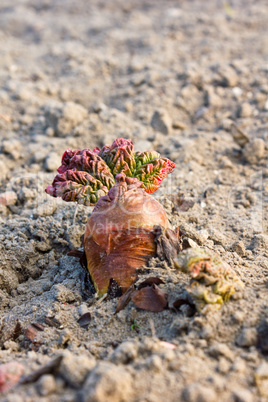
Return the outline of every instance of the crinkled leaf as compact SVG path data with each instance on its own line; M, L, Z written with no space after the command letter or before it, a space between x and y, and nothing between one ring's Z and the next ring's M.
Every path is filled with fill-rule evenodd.
M60 197L66 201L76 201L80 204L89 205L95 205L98 199L102 196L108 193L108 188L102 184L102 182L96 179L92 176L86 172L82 171L76 171L68 170L62 174L58 174L53 181L52 186L47 186L46 192L50 195L56 197Z
M137 168L134 175L137 179L143 182L143 186L146 192L151 193L155 191L159 188L162 181L167 175L173 171L175 167L175 163L166 158L161 158L159 153L152 151L153 152L148 151L148 152L138 153L137 152L135 156Z
M89 165L90 161L94 161L101 160L101 159L98 155L98 153L89 149L77 150L75 150L67 149L64 153L62 157L62 164L57 170L59 174L63 173L68 170L73 170L86 171L90 172L90 167Z
M70 150L65 151L62 158L62 165L58 169L58 173L61 174L71 170L74 171L84 171L88 173L96 179L101 181L108 189L112 187L115 183L114 178L109 168L102 158L98 156L96 149L92 151L88 149L85 149L80 151L78 150L74 151Z
M124 173L127 177L132 177L135 170L136 166L134 151L134 147L132 141L127 139L120 138L115 140L111 146L106 145L100 150L99 155L106 163L109 167L111 171L114 176L119 173Z
M175 167L175 164L166 158L161 158L159 153L155 151L139 152L134 153L134 149L132 141L130 140L119 138L110 146L106 145L99 151L99 156L103 158L111 170L113 174L123 173L129 177L134 177L143 182L143 186L146 192L151 193L158 189L162 180L166 177L168 173L172 172Z
M175 260L175 266L176 266L183 271L190 274L192 278L190 286L187 289L199 311L207 304L214 304L218 307L220 307L222 303L228 301L237 289L242 289L244 285L240 280L236 274L226 262L222 261L220 257L216 255L209 256L204 250L196 248L197 249L187 249L181 252Z
M140 167L149 163L153 160L158 159L160 159L160 155L158 152L154 151L148 151L144 152L136 152L135 155L136 165L136 169L139 169Z
M125 175L130 179L137 180L143 183L142 186L146 192L151 193L158 189L162 180L174 169L175 164L166 158L160 158L160 154L154 151L142 152L134 153L134 149L132 141L127 139L119 138L110 146L106 145L100 150L96 147L92 152L90 149L78 150L72 150L68 149L63 155L61 165L58 169L58 174L55 178L52 185L47 187L46 192L55 197L61 197L66 201L74 201L86 205L95 205L98 199L114 186L115 182L115 176L120 173Z

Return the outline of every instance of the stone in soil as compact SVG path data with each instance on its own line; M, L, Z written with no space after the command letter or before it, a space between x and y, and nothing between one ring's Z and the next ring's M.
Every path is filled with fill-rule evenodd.
M90 373L84 385L83 390L80 394L82 402L101 402L105 401L110 402L119 401L124 402L128 402L132 396L132 379L130 374L124 367L115 365L107 362L99 362L95 369Z
M170 134L172 125L172 122L167 112L163 109L158 109L160 110L156 110L153 115L151 121L151 125L153 129L167 135Z

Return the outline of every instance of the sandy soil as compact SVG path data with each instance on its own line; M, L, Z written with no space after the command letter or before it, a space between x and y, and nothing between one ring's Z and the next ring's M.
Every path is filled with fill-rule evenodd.
M2 394L0 400L8 402L37 401L128 401L251 402L268 401L268 250L268 167L268 45L267 24L268 6L266 0L234 0L229 5L223 1L207 0L180 1L66 0L0 0L0 128L1 132L0 179L0 240L0 363L16 362L25 377L52 361L51 366L25 384L21 383ZM133 139L136 150L154 149L176 162L176 169L155 195L162 203L174 227L179 225L187 237L206 250L218 253L234 270L244 282L246 288L218 311L212 306L203 313L192 316L187 308L154 313L138 310L132 303L115 316L116 299L98 302L82 298L79 262L65 255L70 249L81 246L80 238L92 209L53 199L43 192L54 176L64 150L90 148L108 143L121 136ZM145 274L161 277L165 282L162 289L169 292L170 306L189 282L188 276L154 259ZM181 192L196 202L186 213L176 209L171 197ZM77 321L87 311L92 315L87 328L81 327Z

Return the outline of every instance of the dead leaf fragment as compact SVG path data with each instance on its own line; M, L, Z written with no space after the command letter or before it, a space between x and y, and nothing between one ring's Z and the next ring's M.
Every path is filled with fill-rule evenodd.
M60 322L55 319L56 318L45 317L44 319L45 323L51 327L59 328L61 326Z
M13 338L13 342L14 341L20 336L22 332L22 328L21 324L19 320L17 320L16 323L14 330L12 340Z
M35 322L31 324L33 327L39 331L44 331L45 327L40 323Z
M119 299L117 304L116 309L114 314L116 314L120 311L125 308L131 299L131 296L132 294L135 290L133 285L127 289L127 290Z
M67 254L67 256L71 256L77 258L81 258L83 254L83 251L81 251L76 249L72 249L74 250L70 250Z
M33 341L37 334L37 330L31 325L29 325L26 330L25 335L28 340Z
M232 135L234 140L239 146L243 148L249 141L249 138L247 134L239 127L234 123L232 123L231 126L231 135Z
M77 321L80 326L85 329L88 330L88 327L91 320L91 316L90 312L88 312L84 314L77 320L79 321Z
M166 229L160 226L155 226L154 230L155 232L156 252L156 256L163 260L167 260L170 265L173 266L173 262L175 258L180 250L179 233L179 229L173 230L168 228Z
M196 310L195 305L188 300L182 297L177 299L173 302L173 307L172 309L176 311L179 311L182 306L187 306L187 317L193 317L196 312Z
M0 118L6 122L9 122L7 123L11 122L11 117L9 115L1 114L0 113Z
M176 349L176 345L172 343L164 341L160 341L160 345L166 349L168 349L172 350Z
M160 312L168 307L167 294L162 291L157 285L153 284L152 286L148 286L143 288L139 290L135 290L132 294L131 299L135 305L135 306L144 310L155 312Z
M158 277L150 277L148 278L139 284L137 288L139 290L143 288L148 286L152 286L153 284L157 285L162 284L164 284L164 281Z

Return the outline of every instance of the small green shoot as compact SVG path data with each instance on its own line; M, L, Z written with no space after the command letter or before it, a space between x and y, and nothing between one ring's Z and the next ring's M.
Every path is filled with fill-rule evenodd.
M134 319L133 324L131 326L131 330L134 330L138 332L140 328L140 325L138 325L136 319Z

